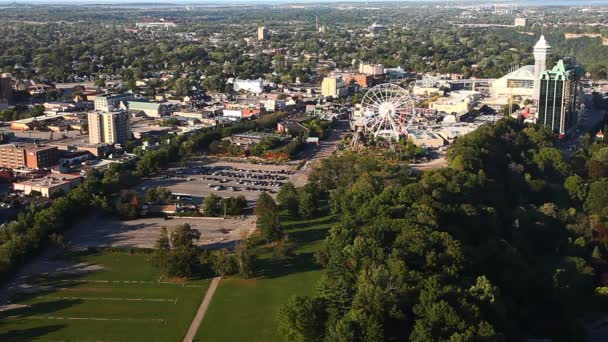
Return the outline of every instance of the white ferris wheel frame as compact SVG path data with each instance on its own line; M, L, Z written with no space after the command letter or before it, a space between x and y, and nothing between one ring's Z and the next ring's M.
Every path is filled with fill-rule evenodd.
M388 140L398 141L400 137L407 135L407 130L415 116L415 107L413 99L406 90L399 86L391 83L385 83L373 87L366 93L361 101L361 112L365 130L370 134L377 138L379 137Z

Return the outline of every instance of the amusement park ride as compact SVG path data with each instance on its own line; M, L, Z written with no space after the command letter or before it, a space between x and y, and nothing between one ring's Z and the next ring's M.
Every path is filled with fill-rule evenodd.
M364 96L361 102L361 108L357 116L353 117L357 131L352 142L354 146L358 144L362 136L385 139L389 144L399 141L400 138L407 135L407 129L411 124L415 116L415 104L408 91L397 85L389 83L385 83L376 86L370 89Z

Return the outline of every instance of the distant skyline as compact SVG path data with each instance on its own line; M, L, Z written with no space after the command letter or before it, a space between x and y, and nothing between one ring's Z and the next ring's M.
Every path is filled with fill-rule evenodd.
M157 5L160 6L168 6L175 5L179 6L194 5L208 6L219 5L259 5L316 4L326 4L355 3L362 4L367 3L371 4L386 3L433 3L445 5L451 4L456 5L478 4L485 5L517 3L518 7L559 6L603 6L608 5L608 0L523 0L519 1L505 0L0 0L0 5L6 6L12 4L53 5L70 4L93 5L121 5L125 6L134 5L134 6L141 5L148 7Z
M27 4L61 4L70 3L81 4L85 3L90 4L142 4L140 3L151 4L218 4L232 3L249 4L253 3L260 4L275 4L280 3L284 4L313 3L370 3L413 2L426 3L430 2L447 4L451 3L455 4L462 3L499 4L514 3L521 5L549 5L568 5L572 6L587 5L608 4L608 0L523 0L519 1L505 0L498 0L494 1L490 0L0 0L4 4L10 3Z

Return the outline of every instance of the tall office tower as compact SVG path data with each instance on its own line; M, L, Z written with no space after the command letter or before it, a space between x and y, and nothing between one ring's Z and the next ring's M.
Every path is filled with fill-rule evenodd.
M549 129L563 137L573 128L577 125L577 115L580 105L578 100L580 93L580 84L581 70L572 59L559 60L553 69L544 71L541 75L540 82L540 92L538 114L538 123L549 128Z
M122 143L126 143L131 137L131 125L130 114L125 111L119 111L115 112L92 112L88 114L89 140L90 144L96 144L105 143L109 144Z

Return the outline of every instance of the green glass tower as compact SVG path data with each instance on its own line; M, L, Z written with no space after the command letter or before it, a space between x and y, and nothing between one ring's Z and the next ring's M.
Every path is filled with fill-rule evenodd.
M538 109L538 123L549 128L554 132L564 137L570 130L576 126L578 109L580 105L579 101L581 69L576 64L574 59L565 59L560 61L550 70L543 71L540 77L540 83Z

